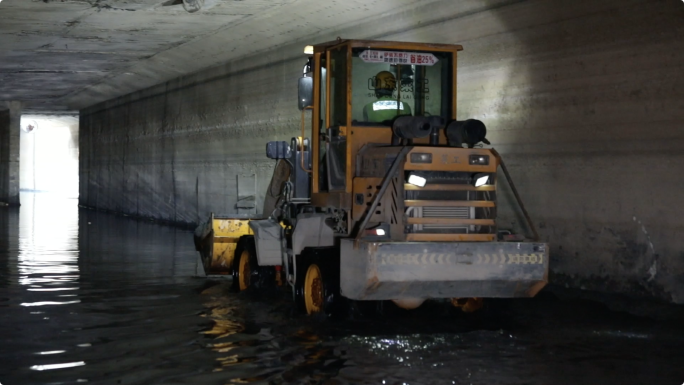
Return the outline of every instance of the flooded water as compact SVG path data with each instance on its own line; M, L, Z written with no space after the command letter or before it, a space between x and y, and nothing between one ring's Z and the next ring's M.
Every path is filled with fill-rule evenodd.
M491 301L480 314L465 315L446 304L428 304L412 312L387 309L383 316L363 316L352 310L342 319L327 320L295 314L288 293L279 291L231 293L228 282L212 282L196 276L196 259L191 232L153 223L79 209L76 200L61 199L45 194L23 194L21 209L0 207L0 384L232 384L236 383L279 384L678 384L684 383L684 325L675 320L656 320L612 311L597 303L559 300L547 293L531 300Z

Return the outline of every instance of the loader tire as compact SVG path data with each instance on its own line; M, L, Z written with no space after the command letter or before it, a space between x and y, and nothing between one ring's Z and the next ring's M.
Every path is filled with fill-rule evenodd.
M325 283L321 268L315 263L309 264L309 266L305 275L304 286L304 297L306 313L310 315L323 312L325 302L325 292L324 287Z
M333 316L339 312L341 304L339 289L339 251L334 247L326 247L324 248L306 248L298 260L298 277L295 287L295 302L298 309L309 315L318 315Z
M238 242L233 259L232 274L233 278L232 287L235 291L244 291L251 287L258 279L258 265L256 255L256 250L254 238L250 236L248 237L242 237Z

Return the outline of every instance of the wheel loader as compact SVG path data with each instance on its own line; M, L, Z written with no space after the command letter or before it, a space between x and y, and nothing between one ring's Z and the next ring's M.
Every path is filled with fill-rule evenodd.
M266 143L266 157L276 160L274 175L266 192L262 215L213 215L195 231L195 243L207 274L232 274L235 290L267 284L277 284L291 288L296 306L309 314L328 312L341 297L354 301L391 301L404 308L416 308L427 299L445 299L465 309L475 309L484 297L532 297L547 284L549 246L540 241L500 155L488 144L485 124L476 119L456 120L457 54L463 47L456 45L338 39L306 48L307 61L298 85L298 105L301 112L301 137ZM500 167L532 234L530 238L503 236L497 225L497 171Z

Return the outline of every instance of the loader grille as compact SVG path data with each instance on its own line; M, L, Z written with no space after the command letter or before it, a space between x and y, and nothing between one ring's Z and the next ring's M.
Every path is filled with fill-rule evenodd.
M406 229L408 241L494 241L496 236L496 206L495 175L491 175L489 184L476 188L471 183L470 173L448 172L422 173L427 180L425 187L419 187L408 184L405 185Z

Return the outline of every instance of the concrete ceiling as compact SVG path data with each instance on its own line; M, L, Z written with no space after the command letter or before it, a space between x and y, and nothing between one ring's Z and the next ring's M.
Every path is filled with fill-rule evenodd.
M376 15L399 11L414 4L416 0L205 0L203 8L195 13L186 12L180 0L0 0L0 101L18 100L25 103L25 111L33 113L72 113L93 104L161 83L173 78L296 41L310 42L311 37L322 32L353 25Z

